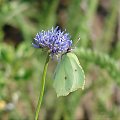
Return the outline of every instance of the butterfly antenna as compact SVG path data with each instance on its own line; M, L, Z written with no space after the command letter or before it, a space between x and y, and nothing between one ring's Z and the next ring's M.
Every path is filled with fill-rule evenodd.
M79 34L78 40L75 42L74 47L74 49L77 45L77 44L80 40L80 36Z
M79 39L75 42L74 46L73 46L70 48L68 48L67 52L69 52L73 50L74 49L76 49L74 48L78 45L77 44L80 40L80 34L78 38Z

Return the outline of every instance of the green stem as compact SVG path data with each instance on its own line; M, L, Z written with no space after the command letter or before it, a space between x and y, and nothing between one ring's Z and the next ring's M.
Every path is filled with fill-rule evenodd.
M47 69L49 60L50 58L48 53L44 67L42 78L41 83L41 88L38 102L35 115L35 120L38 120L40 109L41 105L44 92L45 82Z

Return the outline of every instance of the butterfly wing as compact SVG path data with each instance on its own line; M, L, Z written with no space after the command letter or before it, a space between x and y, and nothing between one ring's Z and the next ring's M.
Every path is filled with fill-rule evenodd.
M78 88L82 88L84 83L84 74L82 69L79 63L78 59L76 55L72 53L68 53L64 55L63 55L61 60L58 64L55 71L54 77L54 81L53 86L55 89L58 97L61 96L65 96L69 94L69 93L74 91L78 89Z
M70 92L72 92L80 88L84 89L82 88L84 88L85 80L84 72L82 68L76 55L72 53L67 53L67 56L69 60L68 64L69 63L72 67L71 68L73 72L71 73L69 73L69 71L70 70L66 70L67 73L68 71L67 75L68 74L70 74L71 77L70 76L69 80L72 81L72 86ZM67 66L66 67L67 69Z
M67 78L65 68L64 64L65 66L65 60L64 62L65 58L65 57L64 54L61 60L58 64L55 71L54 76L54 80L53 87L55 88L57 95L57 97L62 96L67 96L65 95L69 94L68 88L71 88L71 85L68 84L66 87L66 76Z

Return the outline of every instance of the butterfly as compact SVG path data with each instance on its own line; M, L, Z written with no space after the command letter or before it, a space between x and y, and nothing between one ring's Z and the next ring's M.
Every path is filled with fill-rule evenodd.
M54 79L53 87L54 87L57 94L57 97L62 96L66 96L70 93L80 88L82 88L83 90L85 83L85 77L84 72L81 66L77 57L74 53L70 52L66 52L68 53L63 54L60 61L57 65L56 70L55 68Z

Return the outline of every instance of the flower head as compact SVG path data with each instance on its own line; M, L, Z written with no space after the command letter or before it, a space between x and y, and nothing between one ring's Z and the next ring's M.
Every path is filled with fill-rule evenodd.
M57 26L55 29L53 27L51 30L45 31L42 30L41 32L37 33L36 37L34 39L34 43L32 43L33 47L37 48L41 48L45 49L44 48L49 50L50 51L50 55L53 55L51 56L55 55L62 54L66 52L67 52L67 51L72 45L72 40L70 40L70 37L68 33L65 33L65 31L61 31Z

